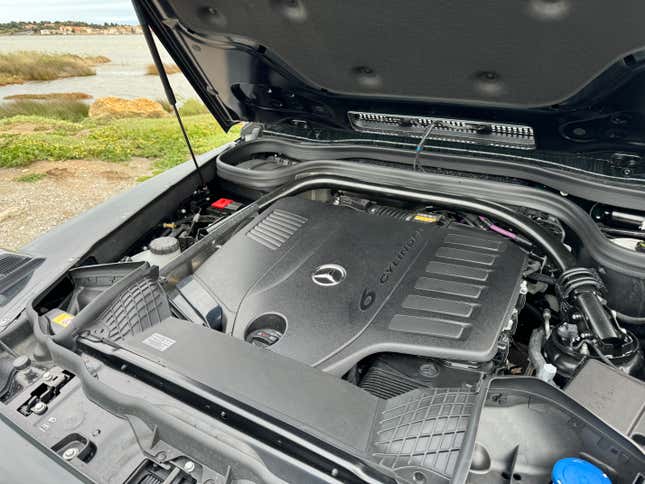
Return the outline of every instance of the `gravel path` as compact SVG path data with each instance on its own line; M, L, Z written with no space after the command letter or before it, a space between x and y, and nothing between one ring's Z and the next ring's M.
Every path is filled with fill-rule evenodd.
M57 225L82 212L135 185L139 177L151 175L152 163L145 159L135 159L129 162L119 163L89 160L43 161L34 163L25 168L0 168L0 248L16 250ZM20 182L15 179L31 174L45 174L44 178L31 182Z

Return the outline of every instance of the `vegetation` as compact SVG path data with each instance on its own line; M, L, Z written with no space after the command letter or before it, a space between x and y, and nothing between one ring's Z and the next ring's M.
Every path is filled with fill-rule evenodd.
M179 111L182 116L189 116L201 114L205 114L209 113L209 112L205 105L200 101L196 99L188 99L182 103L179 107Z
M85 62L90 64L91 65L96 65L103 64L111 62L111 59L105 56L99 55L95 55L97 56L82 56L82 58Z
M209 113L209 112L205 105L200 101L192 98L178 103L178 110L182 116L190 116L200 114L205 114ZM172 107L168 101L164 99L159 99L155 101L160 104L165 111L172 114L173 110Z
M3 97L6 100L28 100L41 101L62 100L69 101L90 99L93 97L89 94L78 92L71 92L67 93L56 93L34 94L17 94Z
M164 70L168 75L177 73L181 72L178 66L174 64L163 64ZM159 75L157 68L155 64L149 64L146 68L146 75Z
M54 100L45 102L41 101L33 100L18 99L10 102L0 103L0 119L5 118L11 118L17 116L33 116L71 121L80 121L88 116L89 106L87 103L76 100Z
M18 116L34 116L71 121L79 121L89 116L90 106L80 100L92 97L83 93L52 93L50 94L22 94L4 97L12 102L0 103L0 119ZM208 113L206 106L200 101L196 99L189 99L182 102L179 107L179 111L182 116L194 116ZM159 100L155 102L162 106L165 112L172 113L172 108L166 100ZM150 116L143 110L128 117L158 117L160 116ZM138 100L127 101L133 103ZM127 117L129 116L112 116L116 117Z
M16 178L15 181L25 183L34 183L43 179L47 176L45 173L31 173Z
M81 56L70 54L56 54L32 51L19 51L8 53L0 53L0 86L4 85L20 83L27 81L43 81L69 77L96 75L93 65L110 61L105 56Z
M161 172L187 160L189 153L175 119L170 117L155 119L132 118L109 120L83 119L79 121L70 121L34 116L17 116L0 120L0 167L12 167L25 166L34 161L49 160L94 159L109 161L127 161L134 157L142 157L154 160L155 172ZM235 127L229 135L221 129L209 114L185 116L184 122L195 152L202 153L239 137L239 129Z
M89 109L89 117L96 118L109 119L138 117L157 118L168 117L168 114L160 104L156 102L146 98L127 99L109 96L96 99Z

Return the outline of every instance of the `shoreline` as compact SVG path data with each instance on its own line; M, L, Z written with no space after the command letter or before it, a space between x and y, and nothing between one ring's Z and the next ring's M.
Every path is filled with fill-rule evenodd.
M86 33L64 34L42 34L38 33L28 34L12 34L0 33L0 37L66 37L86 37L90 36L113 37L142 36L144 34L138 33L124 33L120 34L114 33L108 33L104 34L100 33Z
M72 53L93 56L101 55L110 58L112 62L95 67L96 75L83 77L70 77L49 81L28 81L23 84L10 84L0 87L0 98L17 94L32 94L74 92L84 92L91 95L95 98L111 96L130 98L146 97L154 100L166 98L163 87L158 78L152 78L145 75L147 66L152 62L149 51L142 35L68 35L46 36L36 35L32 36L4 35L0 44L0 54L14 53L18 51L34 51L56 53ZM190 84L181 74L174 74L171 81L178 98L185 99L198 97ZM161 48L162 61L167 64L174 64L174 60Z

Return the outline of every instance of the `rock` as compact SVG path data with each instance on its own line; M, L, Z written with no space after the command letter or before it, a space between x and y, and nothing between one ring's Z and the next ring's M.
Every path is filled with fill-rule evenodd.
M144 98L139 98L131 100L114 97L104 97L96 100L89 108L89 116L92 118L121 118L134 117L157 118L165 117L169 116L160 103Z
M16 215L21 211L16 207L11 207L7 209L5 209L0 211L0 222L3 222L8 219L15 215Z

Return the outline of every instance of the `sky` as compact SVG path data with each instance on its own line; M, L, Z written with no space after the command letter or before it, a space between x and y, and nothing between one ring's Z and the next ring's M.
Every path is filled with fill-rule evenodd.
M85 21L91 23L97 23L112 22L122 24L138 24L132 5L129 1L113 0L0 0L0 23L12 21L65 20Z

